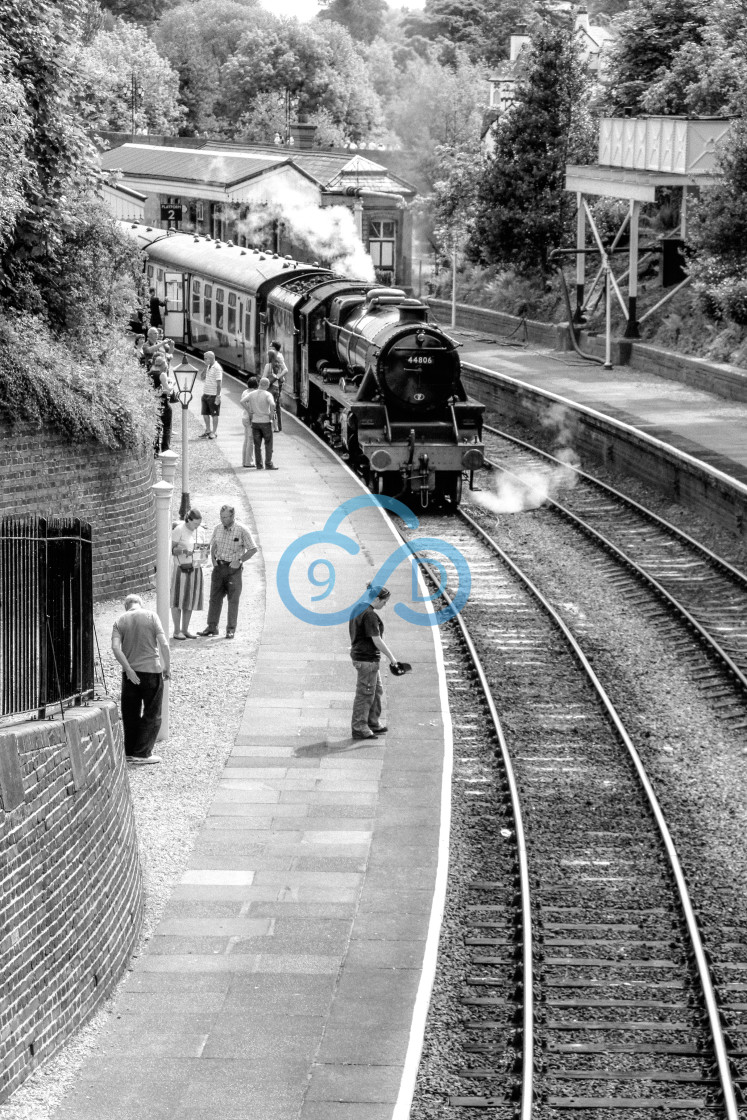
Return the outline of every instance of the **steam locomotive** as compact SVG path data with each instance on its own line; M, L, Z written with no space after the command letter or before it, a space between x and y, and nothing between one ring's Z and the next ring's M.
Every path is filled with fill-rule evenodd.
M484 406L467 397L460 377L460 362L455 343L436 325L428 321L428 306L402 291L344 278L318 266L204 236L121 223L146 253L146 281L166 303L164 334L193 351L213 350L221 363L240 374L259 373L271 340L280 340L289 371L281 402L323 435L365 479L375 492L417 499L424 508L434 496L459 504L463 474L483 466L482 421Z

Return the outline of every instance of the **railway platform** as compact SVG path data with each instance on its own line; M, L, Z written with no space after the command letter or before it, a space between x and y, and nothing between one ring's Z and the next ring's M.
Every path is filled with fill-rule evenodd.
M233 467L252 509L266 580L265 614L256 667L248 686L241 727L186 870L173 892L158 927L117 994L114 1014L55 1114L55 1120L384 1120L407 1115L419 1057L443 900L448 814L441 811L450 771L450 727L440 646L435 628L408 624L387 607L385 637L394 653L414 666L406 677L385 676L387 734L357 742L349 734L355 675L349 660L347 625L316 625L281 598L275 578L283 556L300 536L317 531L323 536L291 567L290 584L300 603L320 614L348 609L399 543L380 510L369 506L350 515L340 529L360 547L354 556L323 540L325 523L340 504L365 493L358 482L309 431L287 414L273 473ZM237 401L243 386L231 380L224 393L219 446L231 464L240 464L243 433ZM410 563L404 562L388 580L393 604L412 601ZM323 562L308 583L307 566L321 557L335 566L334 587Z
M743 483L747 483L747 403L729 399L675 380L671 372L665 377L619 365L607 371L601 365L586 361L573 352L561 352L531 345L523 346L484 332L458 328L447 332L462 344L460 354L463 362L505 375L606 415L629 425L704 462Z

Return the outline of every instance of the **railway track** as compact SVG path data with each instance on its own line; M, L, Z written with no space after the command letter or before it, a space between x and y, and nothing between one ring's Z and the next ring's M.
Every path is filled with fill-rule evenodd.
M493 793L477 787L475 804L488 803L494 824L495 859L505 874L493 878L491 857L484 857L464 886L463 944L469 956L462 983L459 1047L464 1060L452 1068L446 1117L477 1108L485 1115L533 1117L580 1113L585 1116L666 1114L672 1120L706 1109L734 1119L739 1113L732 1064L745 1058L738 1040L724 1038L722 1019L740 1020L740 943L721 940L717 964L709 964L677 851L645 768L621 717L563 620L475 521L462 513L458 518L429 519L429 530L459 547L470 565L474 590L461 618L470 638L457 635L452 623L444 635L447 670L455 706L456 747L467 782L485 745L486 713L501 714L487 748L510 759L516 774L515 799L504 775ZM473 647L489 699L478 701L473 671L464 667L463 644ZM523 913L507 901L524 882L532 888ZM513 871L505 876L507 839L513 840ZM712 967L723 982L724 993L713 990ZM700 916L707 928L715 916Z
M554 471L566 482L561 492L548 495L542 506L564 519L607 555L598 554L597 565L604 568L615 589L641 607L640 588L645 587L695 633L711 660L697 674L700 689L721 707L722 716L738 727L747 727L744 705L747 692L747 576L688 534L607 484L518 439L487 426L486 446L501 459L490 464L520 481L544 466L551 488ZM684 647L690 644L686 636L677 639Z

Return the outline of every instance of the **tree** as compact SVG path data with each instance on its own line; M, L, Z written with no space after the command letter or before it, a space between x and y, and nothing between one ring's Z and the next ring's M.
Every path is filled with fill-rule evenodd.
M611 47L608 60L606 106L613 115L640 115L646 112L673 114L685 112L686 107L681 81L668 81L667 76L678 56L684 61L688 53L680 54L689 46L702 44L704 31L709 18L708 4L698 0L631 0L628 11L615 21L620 36Z
M716 185L703 191L700 199L692 208L689 224L688 245L693 255L689 265L693 285L708 313L715 318L727 316L742 325L747 325L747 199L747 102L743 101L741 116L732 125L728 146L720 157L720 179Z
M347 31L333 22L303 25L295 21L274 20L261 35L245 34L223 69L223 95L215 110L232 122L246 118L244 114L251 113L260 95L276 94L288 96L294 117L303 121L323 109L329 121L340 129L346 139L358 142L369 138L380 126L382 117L379 99L369 83L365 62Z
M152 31L152 37L162 57L167 58L179 76L179 95L187 115L182 131L189 135L221 130L223 123L215 118L215 105L222 97L224 68L244 35L254 35L260 40L266 28L274 24L274 17L261 8L257 0L187 0L164 12Z
M381 32L387 11L386 0L320 0L323 6L316 19L333 21L346 29L353 39L370 44Z
M186 114L178 100L179 76L166 59L161 57L153 42L142 28L117 18L111 30L99 30L89 43L80 46L77 61L84 94L82 103L87 126L92 129L127 131L177 132Z
M470 252L473 257L484 262L510 265L527 272L537 269L547 272L549 254L570 235L568 224L574 202L564 188L565 165L569 162L587 162L593 158L594 135L586 107L588 99L588 82L570 27L558 28L546 25L534 38L524 78L518 85L516 104L498 121L495 153L487 164L479 188L478 212Z
M458 52L453 66L445 66L434 60L415 59L399 75L397 94L389 107L388 118L390 125L400 138L403 146L412 153L413 172L424 189L430 191L439 177L441 157L436 149L479 152L482 115L488 99L488 89L483 66L471 62L465 53Z
M474 61L482 60L492 65L507 56L511 33L532 17L532 6L525 0L460 0L426 0L424 11L407 14L404 19L404 31L413 44L420 44L420 54L427 44L435 44L438 60L446 64L453 60L455 49L460 48Z
M166 9L173 6L173 0L99 0L101 7L114 15L127 21L139 24L149 24L157 20Z

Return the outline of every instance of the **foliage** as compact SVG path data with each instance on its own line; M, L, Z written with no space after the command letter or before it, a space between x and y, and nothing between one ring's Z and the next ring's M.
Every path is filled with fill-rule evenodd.
M31 174L31 164L26 152L32 126L31 115L26 104L24 87L20 79L13 73L12 56L9 45L0 41L0 167L2 171L2 183L0 187L0 247L11 237L16 220L26 205L25 193Z
M610 49L608 58L606 108L613 115L653 113L675 114L687 111L686 89L693 76L690 70L693 47L699 53L709 15L709 5L701 0L631 0L628 11L615 21L619 36ZM680 62L673 70L675 60Z
M565 188L565 164L590 162L594 152L594 128L588 113L588 80L570 27L545 26L534 37L523 80L517 85L515 106L501 117L496 127L495 154L489 159L479 189L478 212L470 252L474 259L527 271L548 271L550 252L572 238L570 223L574 201Z
M465 262L458 270L457 280L458 300L481 307L550 322L562 313L562 303L556 286L548 285L542 274L520 275L510 267L486 266ZM451 279L449 274L436 288L434 293L441 298L451 298Z
M186 113L178 101L179 77L168 61L159 54L153 42L142 28L117 18L110 30L100 29L87 44L79 46L77 61L80 79L83 85L82 108L88 128L116 131L132 130L138 132L176 133Z
M450 256L462 247L473 232L477 203L477 191L481 163L479 153L467 147L455 148L438 146L434 152L439 162L439 175L430 194L423 197L420 204L432 227L431 243L446 256Z
M260 41L265 28L273 23L274 18L259 6L258 0L185 0L165 11L152 31L154 41L162 57L167 58L178 74L180 98L187 115L183 133L189 135L223 130L226 122L216 118L215 106L223 97L223 70L243 35L253 35ZM240 117L247 107L242 107L233 117Z
M446 67L434 60L417 59L407 64L399 79L397 94L389 109L390 124L401 139L403 146L412 153L412 161L427 189L432 189L440 174L440 149L479 152L481 122L488 91L483 67L471 62L465 53L458 53L453 67Z
M387 10L386 0L321 0L322 8L317 17L321 20L330 20L344 27L353 39L370 44L381 32Z
M151 23L159 18L165 10L173 5L174 0L99 0L101 7L116 16L131 22L141 24Z
M346 139L360 143L375 134L381 123L381 105L367 78L364 59L347 31L336 23L322 21L309 25L268 17L271 21L260 37L253 32L243 35L222 73L223 87L221 100L216 109L232 123L251 112L258 96L275 93L289 96L294 117L303 121L318 110L324 110Z
M75 200L98 181L99 175L94 149L81 125L78 110L74 46L85 8L82 0L41 0L30 6L21 0L0 0L0 49L20 134L10 143L0 144L0 212L6 213L6 190L13 222L5 221L5 236L0 248L0 298L40 306L55 274L64 263L61 256L67 230L74 219Z
M714 186L703 190L702 196L691 208L688 235L688 247L691 255L689 269L700 306L714 319L728 318L741 325L747 324L747 284L744 279L747 269L747 119L744 112L732 127L729 144L720 157L720 179Z
M439 62L448 64L453 63L455 48L461 49L473 61L484 61L491 65L508 56L509 38L519 25L527 21L532 13L532 6L525 0L459 0L426 0L424 11L408 13L404 21L404 30L409 39L420 47L420 53L425 53L428 44L434 45Z
M12 423L22 421L53 428L73 442L95 441L111 448L143 449L151 438L144 435L155 431L159 404L148 379L135 359L133 349L120 334L102 360L83 357L55 338L42 318L27 315L13 316L0 314L0 416Z

